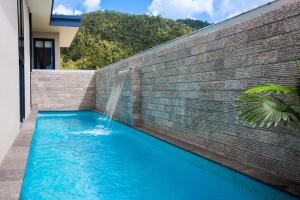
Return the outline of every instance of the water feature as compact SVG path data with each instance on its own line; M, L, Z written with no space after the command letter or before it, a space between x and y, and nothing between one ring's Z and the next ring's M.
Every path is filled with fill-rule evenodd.
M115 109L121 94L124 83L124 82L126 79L131 70L131 68L128 68L128 69L120 71L119 72L116 80L113 87L111 94L107 103L106 110L106 114L108 115L110 119L112 119Z

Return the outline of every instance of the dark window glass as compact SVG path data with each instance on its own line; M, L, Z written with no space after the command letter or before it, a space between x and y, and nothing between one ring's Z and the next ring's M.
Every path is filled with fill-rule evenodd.
M54 58L53 53L53 45L52 41L45 41L44 44L44 53L45 65L46 69L54 69L54 65L52 64L54 63L53 56Z
M55 69L54 60L54 41L49 39L35 39L34 44L34 62L35 60L34 68L37 69Z

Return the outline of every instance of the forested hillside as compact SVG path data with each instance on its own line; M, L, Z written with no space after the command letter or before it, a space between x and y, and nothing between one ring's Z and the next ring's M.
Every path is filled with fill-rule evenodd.
M176 21L176 22L184 24L194 29L195 30L197 30L210 25L208 22L199 20L187 19L179 19L177 20Z
M196 20L185 19L176 21L159 17L144 15L134 15L108 11L101 11L82 15L82 24L70 47L62 49L61 60L61 68L66 69L97 69L147 49L163 43L189 33L195 30L203 27L209 25L208 23Z

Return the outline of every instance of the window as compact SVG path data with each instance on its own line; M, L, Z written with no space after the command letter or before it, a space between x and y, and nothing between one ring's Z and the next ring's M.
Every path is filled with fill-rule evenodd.
M55 69L55 65L54 60L55 62L54 55L54 40L52 39L35 39L34 42L34 68L37 69Z

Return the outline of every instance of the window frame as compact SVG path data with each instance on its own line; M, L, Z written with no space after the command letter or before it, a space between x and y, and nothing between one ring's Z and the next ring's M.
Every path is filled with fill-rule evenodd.
M18 35L18 48L19 74L19 103L20 109L19 111L20 117L19 121L22 123L25 117L25 104L26 106L25 97L25 64L24 66L25 61L24 42L24 4L23 6L24 1L22 0L17 0L17 7Z
M34 38L33 41L33 57L34 69L38 69L36 67L36 49L35 45L36 41L42 41L43 43L43 49L45 49L45 42L47 41L51 41L52 43L52 49L53 61L53 65L52 69L47 69L50 70L55 70L55 43L55 39L51 38ZM46 69L39 69L42 70L48 70ZM45 53L43 50L43 54L45 55Z

